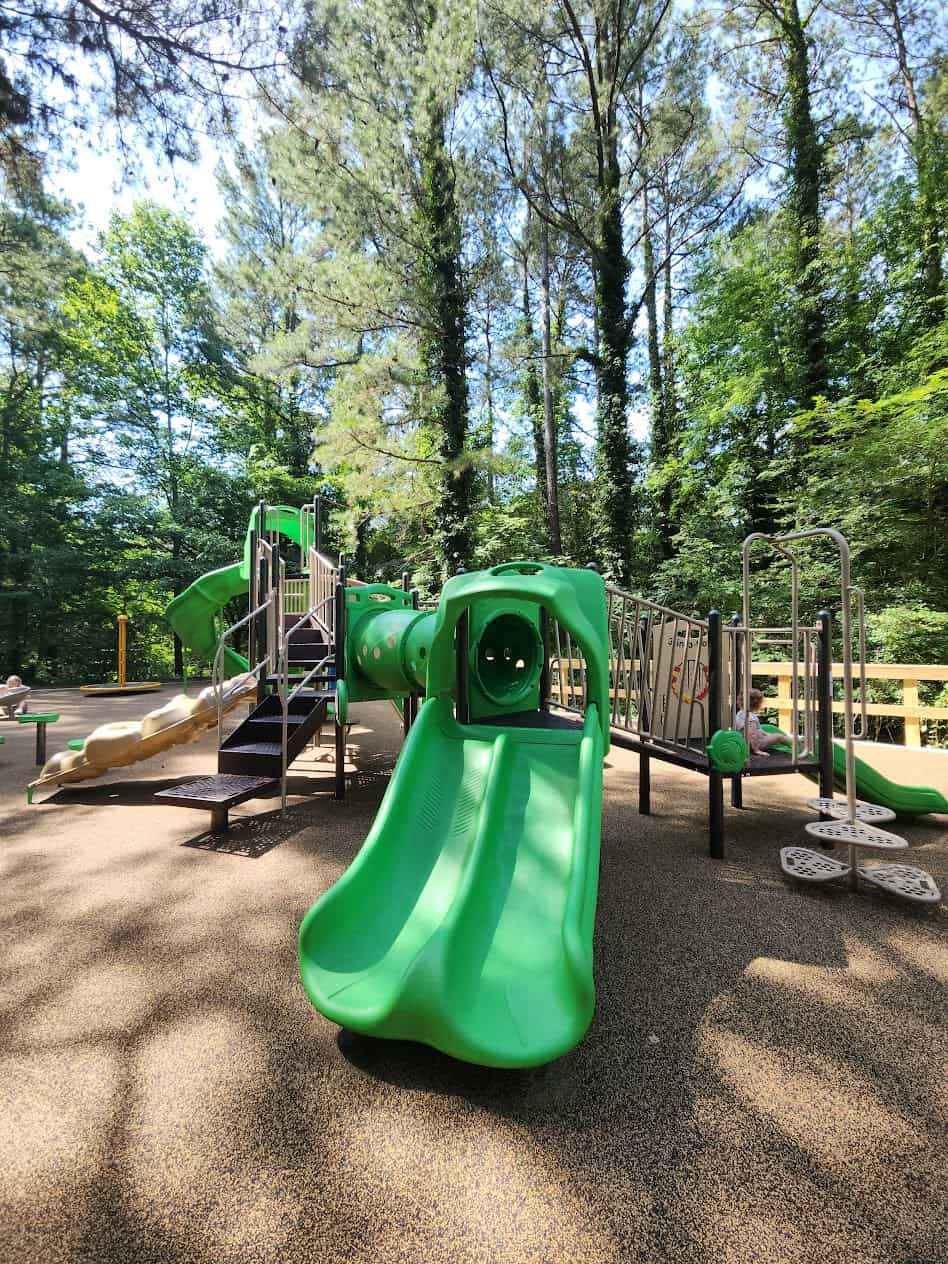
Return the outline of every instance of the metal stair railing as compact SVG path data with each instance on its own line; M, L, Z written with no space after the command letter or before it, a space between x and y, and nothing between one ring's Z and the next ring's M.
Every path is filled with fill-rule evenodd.
M258 678L265 669L268 675L275 674L279 663L278 651L279 643L277 635L283 620L282 599L285 564L282 559L274 566L279 554L271 543L259 537L252 564L256 571L261 560L267 561L268 589L266 598L245 616L225 630L219 638L212 669L211 682L217 705L217 729L219 750L223 739L223 659L227 642L238 631L262 615L266 617L267 631L267 653L257 662L248 668L248 672Z
M285 812L287 795L289 705L315 676L334 660L334 650L331 631L320 617L320 611L328 604L332 610L333 596L327 596L302 615L293 626L284 633L281 639L280 656L278 675L278 686L282 715L281 738L281 810ZM296 685L291 693L289 689L289 651L291 639L296 632L305 625L315 625L329 637L326 655L310 669Z

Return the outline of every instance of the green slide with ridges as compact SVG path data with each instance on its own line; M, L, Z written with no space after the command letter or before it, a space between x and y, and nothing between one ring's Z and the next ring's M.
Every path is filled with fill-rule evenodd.
M603 743L594 706L588 710L584 730L538 730L458 725L446 700L431 700L420 709L369 837L345 876L306 914L299 936L302 983L313 1004L330 1019L351 1030L380 1037L420 1040L463 1060L499 1068L547 1063L579 1042L593 1013L592 942L598 875Z
M936 813L948 813L948 799L935 788L908 786L891 781L862 759L855 757L856 791L857 797L903 815L922 815ZM834 778L837 788L845 789L846 767L845 746L838 742L833 742ZM804 773L813 781L818 781L818 776L810 770ZM762 728L768 731L777 731L775 726L763 724Z
M371 832L349 870L305 915L298 940L302 983L315 1008L344 1027L371 1036L419 1040L457 1058L495 1068L544 1064L571 1049L587 1030L594 1008L592 944L598 882L603 757L608 745L608 674L604 589L598 574L540 566L528 573L498 569L451 579L444 590L429 658L427 698L406 741ZM455 628L462 613L495 601L504 614L503 635L512 635L509 601L522 599L541 605L567 629L586 654L588 702L581 727L525 720L461 724L454 715ZM532 693L536 682L520 668L524 694ZM511 674L523 662L510 655Z
M858 797L901 814L912 815L922 815L932 813L948 813L948 801L936 788L908 786L891 781L862 759L855 757L856 791ZM844 746L834 742L834 777L838 786L845 788L846 763Z
M216 652L219 637L218 616L228 600L247 594L250 574L250 553L252 537L259 511L253 510L247 530L241 561L205 574L196 580L182 593L173 599L166 609L165 616L184 646L196 657L212 660ZM273 506L268 508L266 516L266 530L278 532L300 545L301 527L299 510L286 506ZM226 646L224 653L225 670L229 673L243 672L248 669L247 659L231 648Z

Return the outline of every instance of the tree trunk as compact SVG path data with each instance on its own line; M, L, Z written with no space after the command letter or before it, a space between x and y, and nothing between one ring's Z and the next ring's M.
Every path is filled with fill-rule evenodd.
M547 526L550 548L557 557L562 554L558 493L557 436L552 384L549 255L549 228L545 221L542 226L541 260L542 312L542 341L545 469Z
M496 502L496 495L493 465L495 427L493 393L493 368L490 303L488 298L484 330L485 336L485 398L487 417L487 447L488 459L486 469L487 501L493 506Z
M892 32L899 72L913 126L912 154L915 165L918 190L922 292L926 305L926 323L931 327L938 325L945 317L944 277L942 264L941 223L938 204L937 176L932 172L931 136L918 97L913 74L909 61L898 0L885 0L885 6L892 23Z
M822 262L820 200L824 178L824 155L816 130L811 107L811 75L806 34L800 19L797 0L782 0L782 20L784 55L788 101L786 143L790 176L790 201L795 259L799 366L799 405L808 409L818 396L828 394L828 372L824 307L825 292Z
M534 463L537 494L545 517L547 496L544 430L541 422L542 408L541 388L535 360L536 344L533 326L529 287L528 255L525 246L523 256L522 293L523 333L526 356L526 363L524 379L524 406L530 419L534 446Z
M461 269L461 230L455 195L453 171L445 150L444 113L434 105L422 160L422 190L418 214L424 242L422 253L422 280L433 330L424 335L421 349L424 366L440 397L432 410L431 422L438 435L440 454L445 463L438 506L436 535L445 576L454 574L460 564L469 564L472 544L471 523L474 505L474 477L470 464L462 460L468 433L468 394L466 376L466 310Z
M627 262L624 255L619 163L615 144L610 144L605 164L599 211L599 229L595 264L599 338L597 369L598 405L597 476L601 522L601 561L608 576L623 584L630 582L632 538L635 527L632 482L634 455L628 431L628 398L627 365L630 338L626 307Z

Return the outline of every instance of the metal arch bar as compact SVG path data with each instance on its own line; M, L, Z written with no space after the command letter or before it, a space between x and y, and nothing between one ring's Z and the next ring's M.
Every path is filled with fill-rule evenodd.
M754 543L761 541L780 551L779 546L806 539L829 538L836 544L840 558L840 577L844 678L844 701L847 804L850 824L856 822L855 755L853 745L853 707L852 674L850 550L847 539L834 528L814 528L777 537L771 537L761 533L753 533L745 539L742 552L743 572L743 613L745 626L750 626L749 607L749 551ZM851 863L854 874L856 870L855 848L851 847ZM747 649L748 663L750 651L749 645Z

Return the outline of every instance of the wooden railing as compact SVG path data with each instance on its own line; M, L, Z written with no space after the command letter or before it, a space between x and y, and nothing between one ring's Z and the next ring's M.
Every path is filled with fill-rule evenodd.
M292 578L284 580L284 614L301 616L309 607L309 580L305 578Z
M904 718L905 746L921 747L921 719L948 720L948 707L919 704L918 681L948 681L948 665L892 664L866 664L866 675L868 680L893 680L901 682L903 699L901 704L869 702L866 707L867 715ZM778 690L777 697L778 725L787 730L792 723L791 698L792 663L788 662L759 662L753 664L754 680L776 677ZM841 679L843 666L840 662L832 665L834 680ZM833 702L834 713L842 713L844 709L843 701Z

